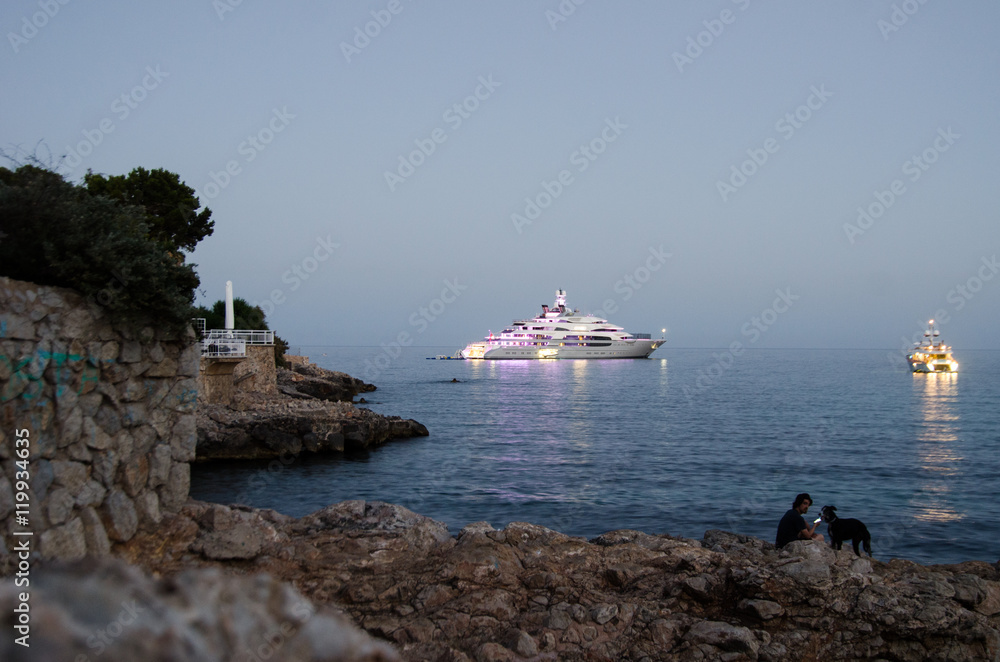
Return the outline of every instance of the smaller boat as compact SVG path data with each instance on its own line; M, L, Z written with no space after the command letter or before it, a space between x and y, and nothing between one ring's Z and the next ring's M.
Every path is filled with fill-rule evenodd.
M934 320L930 320L928 329L924 333L924 340L915 344L913 352L906 356L913 373L958 372L959 365L952 356L952 348L938 339L940 332L934 328Z
M437 355L434 357L425 357L429 360L465 360L465 357L461 355L461 349L455 353L455 354L451 356L445 355Z

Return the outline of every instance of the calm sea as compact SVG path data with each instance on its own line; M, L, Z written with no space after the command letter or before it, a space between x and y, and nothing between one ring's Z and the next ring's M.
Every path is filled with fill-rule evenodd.
M191 495L208 501L240 502L299 516L347 499L384 500L444 522L454 531L482 519L499 528L512 521L526 521L583 537L626 528L700 539L707 529L720 528L773 541L777 523L798 492L809 492L815 501L810 520L822 505L837 505L839 516L864 520L871 532L876 558L902 557L924 563L950 563L973 559L996 562L1000 556L1000 351L958 351L962 372L954 375L913 375L889 359L887 350L747 350L736 358L718 350L661 348L650 360L448 361L425 359L455 348L408 348L391 360L380 348L301 347L321 367L343 371L376 384L378 391L364 395L373 411L415 419L427 426L430 437L394 442L363 454L302 459L289 463L224 462L194 466Z

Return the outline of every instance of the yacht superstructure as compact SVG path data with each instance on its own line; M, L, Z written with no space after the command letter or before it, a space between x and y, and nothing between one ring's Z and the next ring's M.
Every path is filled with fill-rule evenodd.
M566 305L566 290L556 290L556 300L552 307L542 304L542 313L538 317L514 321L498 335L491 333L484 340L469 344L460 354L467 359L587 359L610 358L647 358L664 342L664 338L652 339L650 334L632 334L602 318L590 315L580 315L578 310L571 311Z
M915 343L913 352L907 355L907 359L913 373L945 372L957 372L959 365L952 356L952 348L938 339L940 332L934 328L934 320L930 320L928 328L924 333L924 339L922 343Z

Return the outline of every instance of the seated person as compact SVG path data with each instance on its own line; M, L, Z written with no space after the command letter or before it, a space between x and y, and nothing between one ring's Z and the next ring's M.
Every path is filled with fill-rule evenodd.
M818 520L809 527L803 517L813 503L809 493L802 493L797 495L791 509L787 511L781 519L778 526L775 544L778 549L795 540L811 540L824 541L823 535L814 532L820 521Z

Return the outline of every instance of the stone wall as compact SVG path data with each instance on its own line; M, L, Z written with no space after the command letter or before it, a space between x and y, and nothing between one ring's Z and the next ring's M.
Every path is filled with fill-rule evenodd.
M198 404L230 404L235 390L233 373L236 367L246 359L239 357L223 357L211 358L201 357L197 381L198 399Z
M237 365L233 374L235 388L241 391L262 393L272 395L277 394L277 377L275 361L275 345L246 345L247 359Z
M0 567L9 566L13 558L8 551L26 538L13 534L31 531L31 549L45 558L69 559L109 553L112 543L129 541L140 528L157 526L164 513L176 512L188 498L190 461L195 458L196 432L194 413L199 354L192 331L181 338L150 326L134 332L110 325L97 305L86 301L74 291L0 278L0 541ZM18 454L17 438L27 436L30 452L26 464ZM26 521L16 512L27 497Z
M254 392L269 395L278 394L275 360L274 345L248 345L246 347L246 356L238 358L216 357L204 357L200 359L197 388L199 403L230 404L235 393L240 392Z
M294 366L299 366L310 365L310 359L306 356L285 354L283 357L286 363L289 364L291 369L294 369Z

